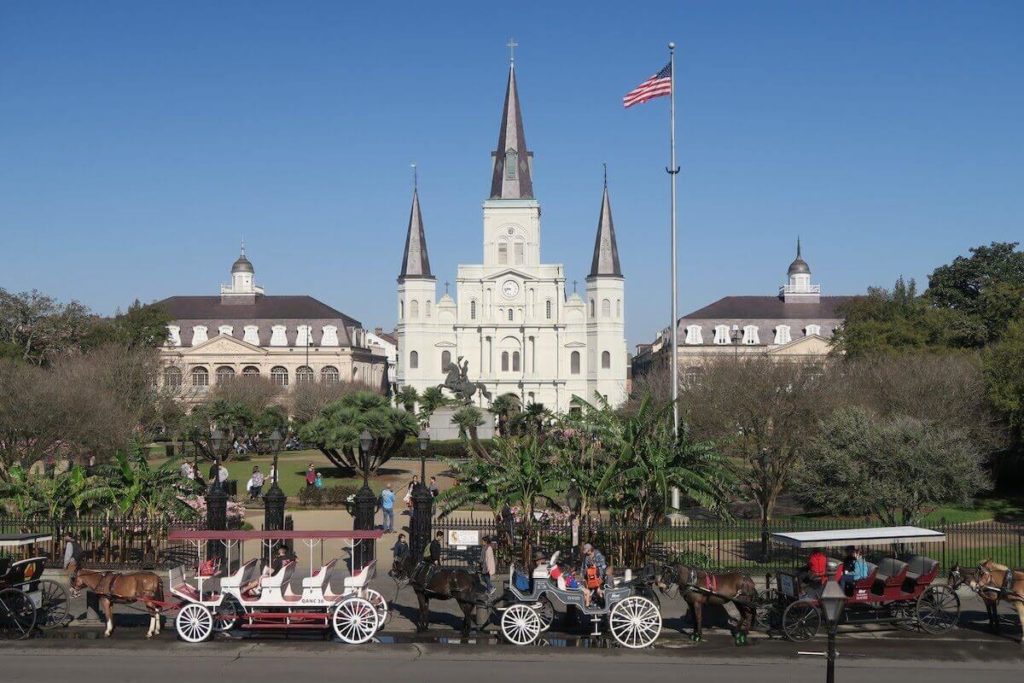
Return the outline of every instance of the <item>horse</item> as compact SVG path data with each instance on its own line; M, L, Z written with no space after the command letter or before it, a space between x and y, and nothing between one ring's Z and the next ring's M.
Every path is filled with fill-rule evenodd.
M402 558L396 557L389 575L399 581L405 580L411 584L417 597L419 608L419 613L416 628L417 632L426 632L429 625L429 602L431 598L442 600L455 599L465 615L461 631L463 637L469 637L474 608L482 604L486 589L478 573L462 569L439 567L426 562L417 562L410 554Z
M990 628L995 633L1000 633L1000 621L998 615L998 604L1000 600L1010 603L1017 613L1021 627L1021 637L1018 642L1024 647L1024 571L1015 570L987 559L972 570L962 570L959 565L954 565L949 574L947 581L949 586L954 590L965 583L982 598L985 605Z
M147 639L159 634L161 608L159 604L164 601L163 583L159 576L152 572L145 571L126 573L96 571L84 569L77 569L71 578L70 583L73 590L88 589L97 595L102 610L106 619L105 637L110 637L113 630L111 606L114 602L126 604L142 601L150 618L150 624L146 635Z
M704 605L723 605L732 602L740 613L741 619L733 639L736 645L747 645L747 635L756 616L756 606L757 590L751 577L740 572L712 572L683 565L664 566L655 578L655 584L665 593L673 586L682 592L694 622L694 629L690 639L695 642L703 641L702 610Z

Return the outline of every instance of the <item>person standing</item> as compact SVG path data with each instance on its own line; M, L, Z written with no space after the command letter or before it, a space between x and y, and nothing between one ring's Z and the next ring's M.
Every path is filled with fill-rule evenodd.
M410 551L409 545L405 542L405 534L399 533L396 543L392 548L393 555L395 560L398 561L404 560L408 555Z
M62 564L63 568L70 579L78 570L83 552L81 546L70 532L64 534L65 545ZM72 597L78 597L79 591L72 589L71 593Z
M439 494L439 487L437 481L436 476L431 476L429 481L430 481L428 489L432 497L436 499Z
M264 477L257 464L253 468L252 474L248 484L248 488L250 496L250 500L255 500L259 498L264 484Z
M485 536L483 542L481 564L482 579L487 589L487 595L494 594L495 588L492 582L492 578L496 573L496 562L493 541L490 536Z
M394 520L394 503L395 495L391 488L390 484L387 484L381 494L381 506L383 517L383 521L382 525L385 533L392 533Z
M321 472L317 471L316 473L314 485L318 490L324 488L323 476Z
M316 475L316 471L314 466L311 462L307 468L305 478L307 489L315 486Z
M424 551L423 560L429 564L434 565L439 564L441 557L441 541L443 538L443 532L437 531L435 535L434 539L428 544Z

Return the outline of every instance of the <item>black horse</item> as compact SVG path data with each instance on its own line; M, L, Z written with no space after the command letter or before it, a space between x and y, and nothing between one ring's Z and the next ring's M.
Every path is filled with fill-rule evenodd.
M478 572L473 572L463 569L442 567L424 562L417 562L410 554L403 558L396 558L389 575L397 580L407 580L413 588L419 604L419 617L417 621L417 632L427 631L429 624L429 602L431 598L442 600L455 599L464 613L464 618L461 632L463 637L469 636L475 607L485 604L486 588Z

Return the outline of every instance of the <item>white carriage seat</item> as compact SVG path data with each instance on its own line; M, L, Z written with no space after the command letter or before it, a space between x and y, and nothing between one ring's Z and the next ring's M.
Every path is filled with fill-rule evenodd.
M368 580L372 577L375 570L376 561L373 560L360 570L345 578L343 584L346 589L360 589L366 586Z
M193 602L201 602L201 597L199 591L185 581L184 571L182 567L174 567L169 570L168 575L168 585L172 594L183 599Z
M295 561L291 560L284 563L278 571L270 576L261 578L260 586L264 589L272 589L281 590L283 586L287 585L290 580L295 568Z
M240 566L238 570L228 576L221 578L221 585L222 589L233 588L237 589L251 581L258 567L259 558L253 558Z
M338 559L334 559L316 570L312 576L302 579L302 585L304 593L308 589L318 590L322 593L326 592Z

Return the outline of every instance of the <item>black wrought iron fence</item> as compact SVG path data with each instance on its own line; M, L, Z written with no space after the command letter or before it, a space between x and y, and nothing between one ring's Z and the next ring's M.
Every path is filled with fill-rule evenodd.
M105 515L54 519L43 516L0 516L0 534L26 533L49 534L53 539L32 546L13 550L23 555L47 556L49 566L61 567L64 549L63 535L70 532L83 548L83 566L88 567L131 569L160 568L196 562L195 546L189 543L170 543L167 539L169 529L204 529L202 521L183 521L170 516L150 517L133 517Z
M835 530L881 526L874 520L782 520L765 527L755 520L714 521L704 520L687 523L670 523L647 529L633 528L606 520L590 519L580 520L575 530L571 521L542 519L529 526L481 517L451 516L436 520L434 528L445 533L446 548L442 555L442 563L458 566L471 566L479 552L471 547L474 538L495 537L499 542L497 560L506 569L509 562L521 562L524 535L529 532L531 548L549 554L559 550L563 558L578 557L575 547L586 542L594 544L614 567L638 566L652 562L680 562L692 565L760 572L771 572L801 564L807 552L771 542L770 537L774 532ZM954 565L973 566L986 559L1016 567L1024 566L1024 523L976 522L927 524L928 528L946 533L944 543L904 544L900 547L874 546L864 548L869 556L917 553L938 559L946 570ZM829 552L841 557L842 547ZM452 539L465 542L460 548Z

